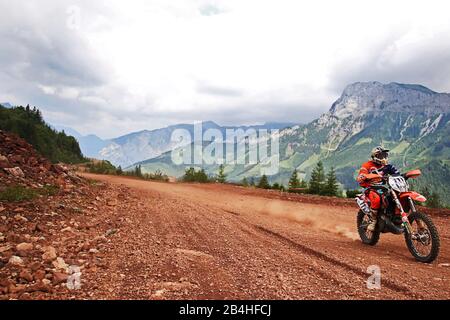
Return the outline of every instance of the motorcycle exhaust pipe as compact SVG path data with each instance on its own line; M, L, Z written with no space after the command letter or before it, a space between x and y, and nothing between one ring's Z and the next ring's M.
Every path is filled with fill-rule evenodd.
M392 223L392 221L388 219L383 215L382 217L381 215L381 219L385 222L385 226L388 231L395 234L400 234L404 233L404 228L403 226L399 227Z

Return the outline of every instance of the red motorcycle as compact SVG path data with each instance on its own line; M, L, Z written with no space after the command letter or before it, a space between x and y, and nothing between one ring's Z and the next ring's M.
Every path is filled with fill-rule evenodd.
M426 263L430 263L436 259L439 253L440 247L440 241L438 232L431 218L427 215L418 211L415 202L425 202L426 198L422 195L409 189L408 179L412 178L416 178L421 175L421 170L414 170L402 175L391 176L385 177L378 174L371 174L366 177L372 182L369 188L374 189L381 195L382 201L382 205L377 217L377 225L374 231L367 230L367 226L373 221L370 211L370 201L365 193L357 195L356 201L360 209L357 216L357 228L361 239L364 244L373 245L377 244L381 233L404 234L406 243L409 250L416 260Z

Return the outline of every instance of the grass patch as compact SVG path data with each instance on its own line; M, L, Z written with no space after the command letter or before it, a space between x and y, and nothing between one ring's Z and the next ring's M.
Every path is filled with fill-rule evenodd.
M8 187L0 192L0 201L15 202L29 201L34 199L40 196L53 196L59 193L59 189L56 185L46 185L41 189L33 189L22 186L17 185Z
M45 196L52 196L57 195L59 191L59 187L54 185L45 185L40 191L39 189L39 193Z
M399 155L403 154L405 150L409 147L410 144L406 141L402 141L401 143L396 146L396 147L391 150L391 153L395 154L399 154Z
M100 181L93 179L87 179L87 182L92 186L96 186L100 184Z
M356 146L362 145L365 144L371 144L372 142L372 138L361 138L363 139L359 139L355 145Z
M18 202L31 200L37 197L40 194L35 190L31 189L21 186L11 186L0 192L0 200L2 201L13 202Z

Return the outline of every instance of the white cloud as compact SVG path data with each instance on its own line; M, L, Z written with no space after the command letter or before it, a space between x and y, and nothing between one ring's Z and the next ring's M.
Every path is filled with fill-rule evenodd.
M43 0L38 2L20 0L12 3L0 0L0 8L5 17L0 23L0 41L3 46L0 56L0 80L9 79L0 83L0 100L16 96L19 102L39 105L52 121L72 126L81 131L93 131L101 135L112 136L130 131L156 127L180 121L211 120L226 123L247 123L278 120L306 122L326 110L349 82L371 80L421 83L439 91L449 91L450 51L450 23L447 15L450 5L445 1L430 1L425 5L420 1L381 1L370 3L354 0L333 1L257 0L186 0L74 1Z
M41 89L44 94L49 95L55 95L56 93L56 88L51 86L47 86L39 84L38 83L38 87Z

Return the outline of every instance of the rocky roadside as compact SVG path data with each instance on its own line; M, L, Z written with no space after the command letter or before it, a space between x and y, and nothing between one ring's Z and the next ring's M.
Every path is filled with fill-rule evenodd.
M108 262L103 259L104 253L111 245L113 237L120 231L123 224L127 222L125 217L121 216L120 202L127 202L126 188L112 187L99 183L86 183L74 191L18 204L0 203L0 299L78 299L89 298L96 287L96 283L84 283L85 278L95 279L97 272L107 272Z
M104 250L111 244L111 239L120 229L125 220L118 212L119 204L127 199L127 191L119 187L111 187L80 178L74 171L62 164L53 164L36 152L27 142L13 134L0 131L0 299L71 299L89 298L91 285L86 285L80 275L95 273L109 266L102 258Z

